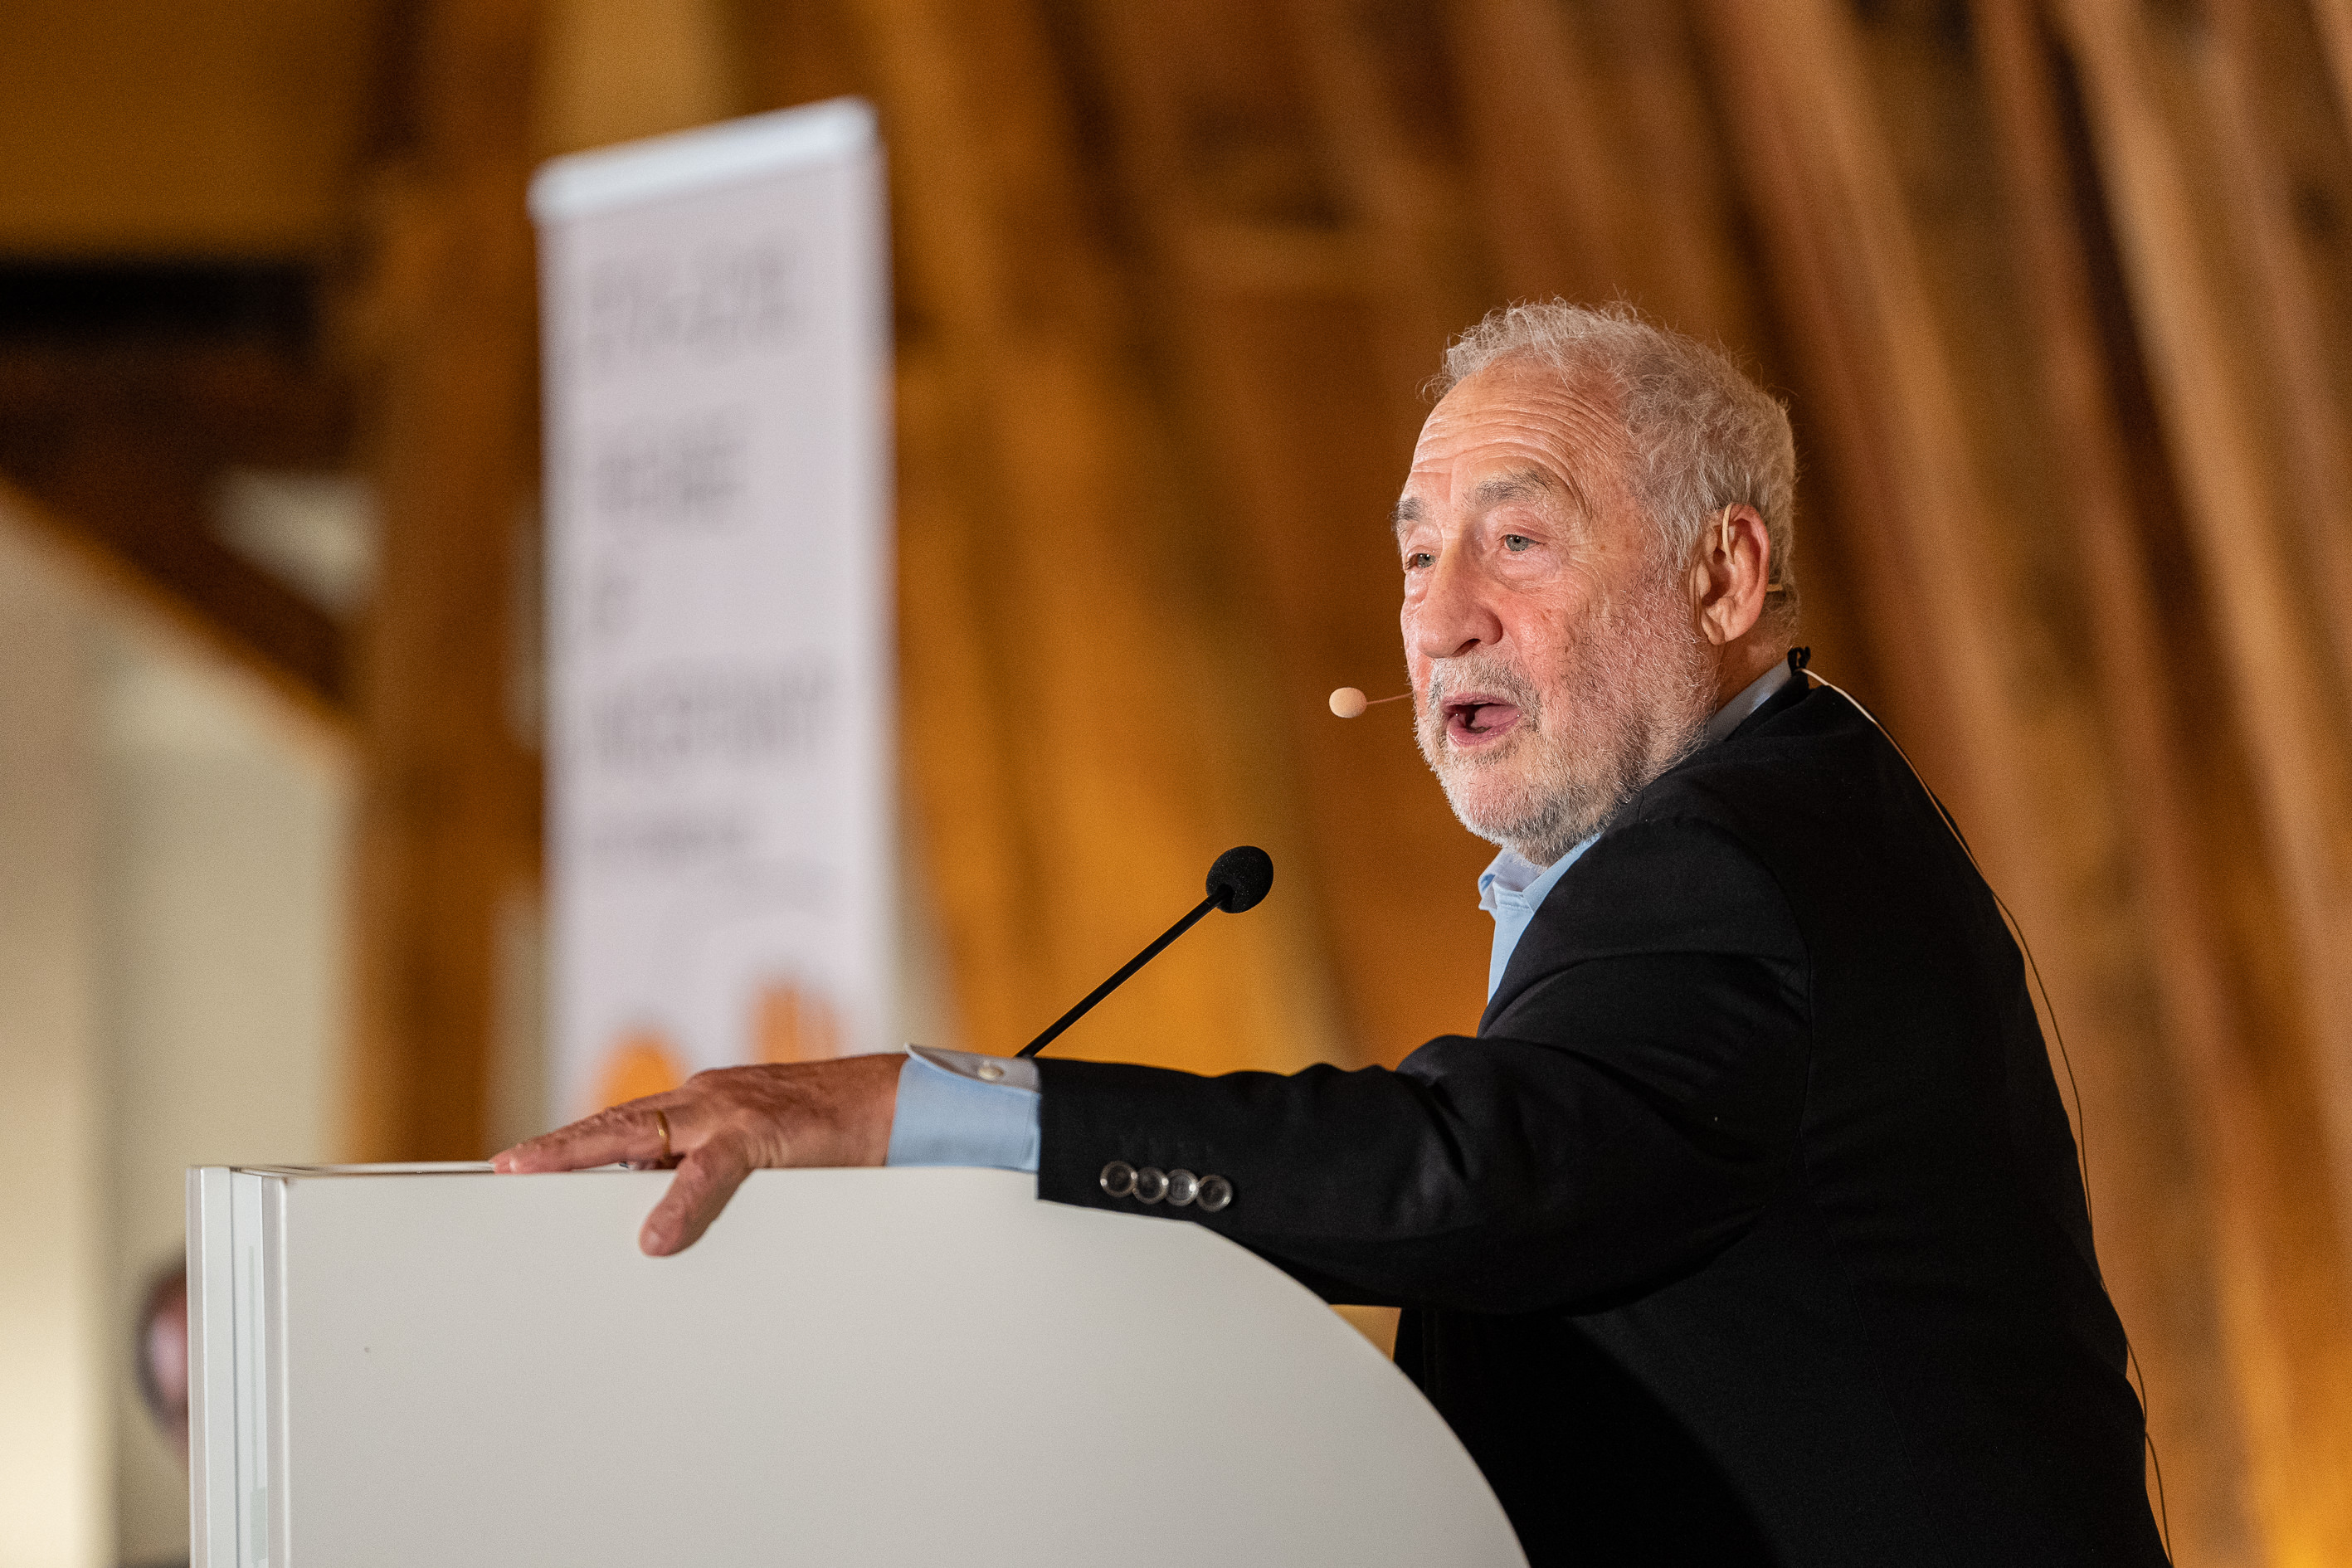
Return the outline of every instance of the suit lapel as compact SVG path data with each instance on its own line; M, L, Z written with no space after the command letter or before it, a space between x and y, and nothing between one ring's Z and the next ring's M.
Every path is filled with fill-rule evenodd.
M1794 707L1811 693L1811 686L1800 668L1795 679L1786 682L1742 721L1721 743L1729 743L1748 734L1763 723Z
M1532 981L1541 962L1535 954L1538 935L1556 902L1572 896L1571 888L1582 861L1569 869L1535 912L1513 952L1495 993L1481 1016L1476 1033L1484 1037L1502 1013ZM1785 683L1717 745L1733 744L1805 700L1812 691L1800 667L1797 678ZM1713 745L1701 748L1660 777L1666 778L1715 749ZM1642 797L1637 797L1614 819L1620 823L1638 817ZM1587 858L1602 847L1598 842L1587 853Z
M1538 938L1547 912L1563 899L1572 896L1570 889L1583 861L1565 873L1535 912L1518 942L1492 997L1481 1016L1476 1034L1484 1037L1500 1015L1533 978L1532 971L1539 962L1532 955L1540 944ZM1597 843L1587 853L1587 858L1601 847Z

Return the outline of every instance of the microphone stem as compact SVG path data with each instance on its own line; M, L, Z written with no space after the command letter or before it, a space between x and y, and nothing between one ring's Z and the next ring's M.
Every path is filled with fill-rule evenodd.
M1106 996L1213 910L1219 908L1216 896L1211 895L1015 1054L1019 1058L1033 1057L1100 1002Z

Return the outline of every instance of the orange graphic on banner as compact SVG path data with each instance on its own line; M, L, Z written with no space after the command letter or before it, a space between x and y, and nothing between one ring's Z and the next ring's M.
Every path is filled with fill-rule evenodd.
M656 1030L642 1029L625 1034L610 1048L596 1078L595 1106L600 1109L677 1089L685 1078L671 1043Z
M772 982L762 986L755 1003L752 1033L757 1058L762 1062L782 1063L831 1058L840 1054L840 1033L835 1012L822 996L788 984Z

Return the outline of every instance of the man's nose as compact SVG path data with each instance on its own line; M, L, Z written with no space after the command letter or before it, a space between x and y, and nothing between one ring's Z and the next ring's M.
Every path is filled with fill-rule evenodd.
M1409 612L1408 638L1412 650L1430 659L1458 658L1483 647L1490 647L1500 639L1502 626L1486 595L1486 585L1456 548L1447 548L1433 563L1423 597Z

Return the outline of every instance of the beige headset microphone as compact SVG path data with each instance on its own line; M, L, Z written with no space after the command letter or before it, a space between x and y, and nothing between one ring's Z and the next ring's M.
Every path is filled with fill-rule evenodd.
M1404 700L1412 694L1408 692L1375 700L1368 700L1364 692L1353 687L1342 687L1332 691L1328 699L1329 709L1338 718L1349 719L1360 716L1369 707Z

